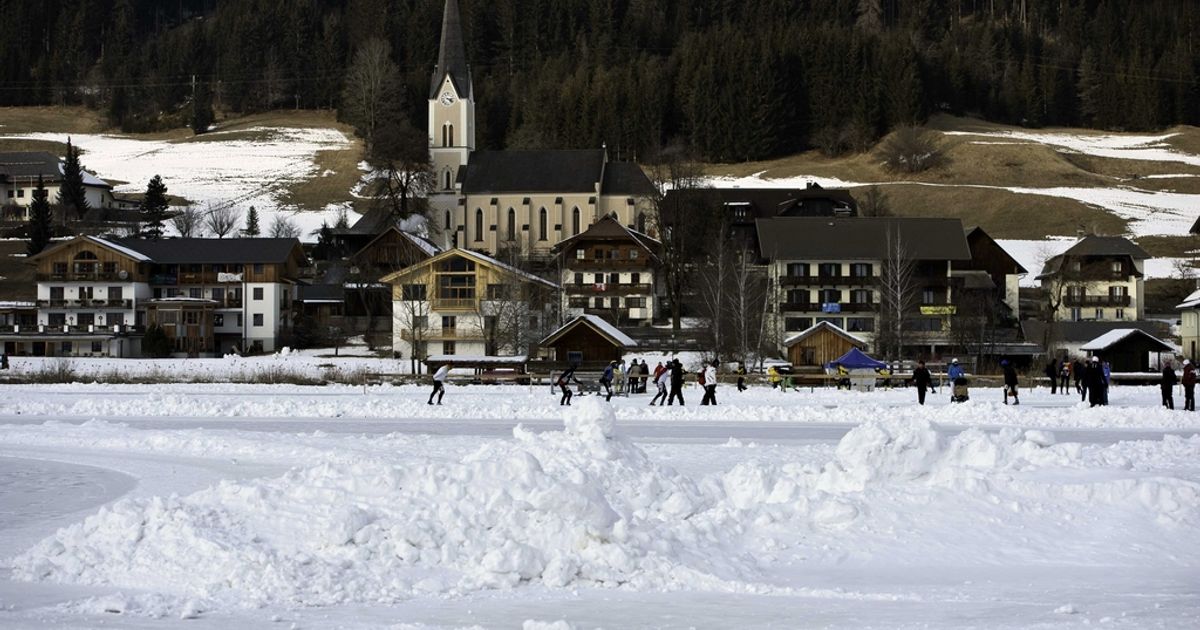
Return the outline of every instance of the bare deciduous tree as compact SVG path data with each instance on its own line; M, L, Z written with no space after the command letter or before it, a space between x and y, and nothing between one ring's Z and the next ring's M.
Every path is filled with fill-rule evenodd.
M431 329L428 319L430 308L426 285L406 285L401 288L401 300L393 300L393 325L408 342L411 349L409 358L411 371L419 374L423 360L428 356L428 339Z
M945 163L946 157L940 142L935 133L919 127L901 127L883 143L880 149L880 155L886 168L894 172L917 173L938 167Z
M893 215L888 196L881 190L879 186L869 186L863 189L863 193L858 197L857 206L859 216L866 217L889 217Z
M729 316L730 278L733 266L731 249L727 222L720 221L716 235L708 247L709 254L704 263L698 266L698 287L704 316L709 322L708 330L710 337L712 352L718 357L726 348L726 340L723 333L731 322Z
M204 219L204 224L210 233L220 239L233 232L237 225L239 218L235 209L231 206L209 207Z
M270 238L299 238L301 231L298 225L291 219L281 214L276 214L273 219L269 231Z
M170 220L172 225L182 238L199 237L203 222L203 217L200 211L191 205L178 210Z
M905 325L910 314L917 301L917 284L915 276L916 266L907 247L898 231L889 229L885 236L886 242L884 258L882 262L879 280L878 324L876 334L876 350L886 357L893 358L900 358L904 343Z

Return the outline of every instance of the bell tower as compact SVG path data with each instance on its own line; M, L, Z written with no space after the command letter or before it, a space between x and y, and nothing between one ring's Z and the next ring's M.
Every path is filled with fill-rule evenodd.
M453 211L457 205L458 189L456 182L459 169L467 164L470 152L475 149L475 106L472 79L467 61L458 0L446 0L444 11L439 52L437 65L432 75L428 100L428 131L431 160L436 182L430 201L435 208Z

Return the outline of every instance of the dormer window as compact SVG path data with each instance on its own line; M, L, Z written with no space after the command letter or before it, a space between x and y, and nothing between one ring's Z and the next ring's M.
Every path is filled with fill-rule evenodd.
M1111 270L1114 275L1121 275L1123 271L1123 266L1121 261L1113 261L1111 264Z

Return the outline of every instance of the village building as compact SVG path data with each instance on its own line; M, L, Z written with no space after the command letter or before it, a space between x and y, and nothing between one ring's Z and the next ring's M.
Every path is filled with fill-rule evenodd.
M583 369L601 369L612 361L620 361L626 352L639 346L636 341L604 319L594 315L584 314L575 317L567 323L540 341L539 346L542 359L550 364L550 369L559 369L571 366Z
M1007 317L1013 321L1020 320L1020 303L1019 288L1020 278L1028 273L1024 267L981 227L973 226L964 229L971 254L971 261L955 265L955 273L962 271L962 276L966 277L968 271L983 271L990 280L994 291L992 297L1005 307Z
M1200 289L1189 295L1177 308L1181 311L1179 330L1183 355L1194 363L1200 358L1200 314Z
M81 236L42 251L27 261L37 267L37 327L0 334L10 355L141 357L141 339L148 325L161 325L178 356L216 356L233 351L277 351L291 332L292 299L299 269L308 263L298 240L277 238L140 240Z
M912 293L911 305L904 317L905 344L915 354L938 355L941 350L956 343L949 335L949 323L956 311L953 272L956 267L971 262L971 253L961 224L957 219L779 217L755 221L762 258L767 261L770 285L776 292L771 311L775 327L786 335L810 329L818 323L826 322L873 345L879 325L882 284L887 282L884 269L889 251L904 251L900 258L912 264L906 291Z
M1173 346L1138 328L1119 328L1107 332L1082 345L1081 350L1092 356L1098 356L1110 365L1112 372L1149 372L1160 367L1164 359L1172 359L1176 351ZM1152 354L1155 360L1151 361Z
M645 233L649 228L655 188L637 164L613 161L605 148L569 150L530 150L476 151L475 97L457 0L445 1L439 54L428 94L428 137L436 186L429 196L434 231L440 234L441 246L467 248L507 258L512 251L527 259L550 260L552 247L562 240L579 234L604 216L615 215L621 223Z
M34 200L34 193L40 176L47 193L47 199L51 204L56 203L63 180L63 164L58 157L43 151L28 152L0 152L0 219L7 221L27 221L29 208ZM112 185L89 172L83 171L83 184L88 205L94 209L131 209L137 207L137 202L115 195Z
M1026 319L1021 322L1022 331L1026 340L1039 346L1045 355L1063 359L1077 359L1087 356L1088 352L1084 348L1088 343L1115 330L1126 329L1137 329L1157 338L1166 338L1170 333L1169 327L1165 322L1153 321L1063 321L1047 322L1034 319Z
M1122 237L1086 236L1062 253L1047 260L1038 278L1046 305L1054 311L1054 318L1059 321L1139 321L1144 319L1144 261L1151 257L1142 248Z
M566 317L587 314L602 317L620 326L634 325L649 326L657 314L656 271L660 264L661 243L647 235L625 226L613 216L602 218L583 232L559 243L554 250L559 258L563 313Z
M822 367L853 349L865 350L869 345L867 340L851 334L839 327L826 321L821 321L808 328L785 339L784 344L789 362L797 368L814 367Z
M422 360L431 355L466 355L473 356L524 355L556 320L559 285L478 252L456 248L441 253L415 265L383 277L380 281L392 286L393 349L398 358Z

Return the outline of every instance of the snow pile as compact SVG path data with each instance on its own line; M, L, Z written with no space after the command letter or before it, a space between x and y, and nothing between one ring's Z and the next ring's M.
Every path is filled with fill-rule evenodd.
M727 525L713 519L691 518L709 506L693 482L651 462L641 450L613 434L613 413L593 400L569 414L567 432L536 434L517 428L514 441L488 444L457 463L415 459L403 466L376 463L328 464L292 471L279 478L218 485L191 495L123 500L45 540L13 561L14 575L22 579L114 585L243 605L279 602L304 605L397 601L417 594L465 592L535 583L558 587L574 584L668 590L682 586L720 588L723 580L746 575L750 563L717 549Z

